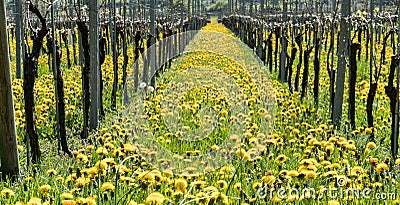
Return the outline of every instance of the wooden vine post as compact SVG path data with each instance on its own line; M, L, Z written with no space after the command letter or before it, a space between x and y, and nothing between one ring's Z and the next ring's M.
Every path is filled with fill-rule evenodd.
M18 175L19 171L19 166L17 145L16 132L14 113L13 96L12 89L10 60L9 56L7 32L7 28L5 7L5 3L3 0L0 4L0 66L0 89L0 157L1 167L0 171L3 173L3 178L10 177Z
M348 19L346 19L350 16L351 6L351 0L342 0L341 14L340 27L339 41L338 58L338 65L336 85L336 90L334 99L333 120L335 126L340 127L342 115L343 104L344 86L345 76L347 68L346 57L348 56L349 50L348 48L350 32Z
M100 81L99 56L98 23L98 8L97 1L90 1L89 6L89 31L90 39L89 37L90 55L90 72L89 76L90 76L89 80L90 86L90 108L89 113L90 117L89 124L90 129L97 129L99 120L99 111L100 105L99 107L100 99Z
M282 37L281 39L282 49L280 55L279 80L283 82L287 81L286 80L286 61L287 49L287 45L288 43L286 38ZM288 18L287 13L287 0L284 0L283 3L283 18L282 20L284 23L287 22ZM286 33L286 24L282 29L282 35L283 37Z

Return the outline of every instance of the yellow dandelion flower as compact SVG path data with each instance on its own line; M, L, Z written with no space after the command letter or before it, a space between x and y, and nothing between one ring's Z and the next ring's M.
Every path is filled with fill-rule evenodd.
M363 173L364 170L363 169L361 166L356 166L352 168L351 171L351 175L356 176L362 173Z
M376 182L372 184L373 189L374 188L378 188L383 186L383 184L379 182Z
M46 172L48 176L53 176L57 174L57 171L54 169L50 169Z
M86 152L89 153L90 153L93 148L94 150L94 145L88 145L86 148Z
M27 182L34 180L33 179L33 177L26 177L25 180Z
M102 184L101 189L102 192L109 191L114 191L115 189L115 187L112 182L106 182Z
M204 181L196 181L191 184L195 187L193 188L196 188L198 189L204 186L206 182Z
M175 198L178 198L183 197L184 193L180 191L176 191L171 195Z
M126 152L134 152L135 150L133 145L129 143L123 145L125 153Z
M370 157L369 160L370 163L378 163L379 159L378 161L378 158L376 158Z
M63 205L76 205L76 202L73 200L64 200L60 203Z
M88 157L86 155L82 154L78 154L76 157L76 160L79 162L83 162L84 163L88 162Z
M270 175L262 177L262 179L265 184L269 184L270 185L274 183L276 179L273 175Z
M31 198L27 204L28 205L42 205L41 200L42 199L38 198L34 197L36 198Z
M342 166L338 163L335 163L330 166L334 169L340 169L341 167Z
M326 146L326 150L330 151L331 152L335 151L334 150L334 146L332 145L328 145L330 146Z
M10 189L6 188L1 191L1 196L2 196L6 198L8 198L14 195L14 191Z
M149 172L145 172L141 174L140 174L138 178L142 183L153 183L155 181L155 177L153 173Z
M279 196L274 196L272 200L273 202L278 203L282 202L282 198L278 197Z
M372 151L368 148L366 148L364 151L365 154L368 154Z
M51 186L47 184L45 185L41 185L43 186L39 187L39 191L45 193L50 191L51 190Z
M178 179L176 180L174 185L176 189L181 191L186 192L186 189L188 185L186 180L184 179Z
M151 193L146 199L146 203L150 204L151 205L156 205L161 204L163 203L165 199L163 195L162 194L158 192L153 192L155 193Z
M292 130L292 133L296 135L299 135L300 134L300 130L296 128Z
M376 148L376 144L373 142L369 142L366 147L370 149L375 149Z
M103 160L99 161L95 164L95 167L100 169L101 170L106 170L108 167L107 163Z
M64 199L71 199L75 197L70 193L64 193L60 195L62 196L61 197Z
M383 163L379 163L376 167L375 170L379 173L383 171L384 170L389 170L389 166L385 163L381 162Z
M97 154L102 155L107 155L108 154L108 150L107 149L103 147L99 147L96 151Z
M258 182L254 182L252 186L253 189L256 190L260 190L258 189L262 188L262 183Z
M288 158L285 156L287 155L282 154L278 155L278 157L274 160L278 163L284 163Z
M241 148L236 151L236 155L240 157L241 158L243 158L246 154L246 150L242 148Z
M212 145L210 149L213 151L218 150L219 146L214 144L215 145Z
M241 190L242 184L239 182L238 182L234 184L234 189L238 191L239 190Z
M85 199L85 204L88 205L96 205L96 197L95 197L90 196Z
M288 171L287 175L293 177L297 177L299 174L300 173L296 170L292 170Z
M316 179L317 175L317 173L313 171L308 171L306 172L305 173L305 178L311 180L312 180Z
M295 195L288 195L285 201L288 203L294 202L297 198Z
M365 128L364 132L366 133L364 134L372 134L373 130L372 128Z
M222 189L223 189L227 188L228 184L225 180L221 180L217 181L217 186Z

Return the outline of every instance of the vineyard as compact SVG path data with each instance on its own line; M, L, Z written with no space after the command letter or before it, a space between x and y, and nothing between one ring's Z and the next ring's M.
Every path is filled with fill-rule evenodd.
M399 111L400 71L400 4L394 1L373 0L291 1L238 1L162 0L46 1L15 0L0 2L0 205L74 205L78 204L143 205L235 204L242 205L275 204L400 204Z

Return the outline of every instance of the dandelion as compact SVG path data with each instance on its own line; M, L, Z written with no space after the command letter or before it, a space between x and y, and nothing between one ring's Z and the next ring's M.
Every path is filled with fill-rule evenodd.
M86 198L85 201L86 203L84 204L89 205L96 205L96 197L94 197L90 196Z
M148 86L147 89L151 94L154 90L154 87L152 86Z
M10 189L6 188L1 191L1 195L6 198L8 198L14 195L14 191Z
M287 155L282 154L278 155L278 157L274 160L278 163L284 163L288 158L285 156Z
M162 194L158 192L153 192L155 193L151 193L146 199L146 203L150 204L151 205L157 205L162 204L165 199L163 195Z
M186 180L184 179L177 179L175 182L175 186L177 189L178 190L185 192L186 192L186 189L188 185Z
M140 173L139 177L138 177L141 182L147 184L153 183L155 180L154 174L153 174L150 172L145 172L141 174Z
M234 190L238 190L237 191L241 190L242 184L239 182L238 182L234 184Z
M60 203L63 205L76 205L76 202L73 200L64 200Z
M81 162L85 163L89 161L87 156L83 154L79 154L76 156L76 160L79 162Z
M247 154L245 149L241 148L236 151L236 155L240 157L241 158L242 158Z
M290 195L292 194L288 195L285 201L288 203L294 202L297 198L295 195Z
M213 151L214 151L218 150L219 146L214 144L215 145L213 145L209 148Z
M376 182L372 184L373 189L374 188L378 188L383 186L383 184L379 182Z
M51 186L47 184L45 185L41 185L43 186L39 187L39 191L43 193L46 193L50 191L51 190Z
M112 182L106 182L102 184L101 189L102 192L110 191L114 191L115 189L115 187Z
M376 158L370 157L369 160L370 163L378 163L378 158Z
M254 182L252 186L253 189L256 190L260 190L258 189L262 188L262 183L258 182Z
M384 170L389 170L389 166L385 163L380 163L376 166L375 171L376 169L377 173L379 173Z
M193 187L198 189L204 186L206 182L204 181L195 181L195 183L194 181L192 185L195 186Z
M60 176L55 179L55 180L59 182L64 182L64 178Z
M351 175L356 176L359 174L361 174L363 172L363 168L360 166L356 166L352 168L351 171Z
M296 170L292 170L288 171L287 175L292 177L296 177L299 176L299 172Z
M369 142L366 147L370 149L375 149L376 148L376 144L373 142Z
M372 128L365 128L364 132L366 133L364 134L372 134L373 130Z
M178 198L183 197L184 193L180 191L176 191L171 195L175 198Z
M225 180L221 180L217 181L217 185L220 189L224 189L227 188L228 184Z
M27 204L28 205L42 205L41 200L42 199L38 198L34 197L35 198L31 198Z
M272 200L274 203L278 203L282 202L282 198L279 197L275 195Z
M340 169L341 167L342 166L338 163L335 163L330 166L334 169Z
M372 151L368 148L366 148L364 151L365 154L368 154Z
M269 175L262 177L262 182L263 180L264 184L266 184L270 185L274 183L276 179L273 175Z
M135 151L135 150L132 144L128 143L126 144L124 144L123 147L125 152L131 152Z
M143 89L148 85L144 82L141 82L139 85L139 88Z
M60 195L62 196L61 197L64 199L71 199L75 197L70 193L64 193Z
M305 174L305 178L311 180L312 180L316 179L317 175L316 172L312 171L307 171Z
M292 130L292 133L296 135L299 135L300 134L300 130L296 128Z
M108 154L108 150L107 149L103 147L99 147L96 151L97 154L102 155L107 155Z

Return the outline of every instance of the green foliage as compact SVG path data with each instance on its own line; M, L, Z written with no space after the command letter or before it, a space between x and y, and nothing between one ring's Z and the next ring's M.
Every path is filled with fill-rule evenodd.
M210 12L215 11L221 11L227 6L228 2L227 0L218 0L213 4L212 4L205 9Z

